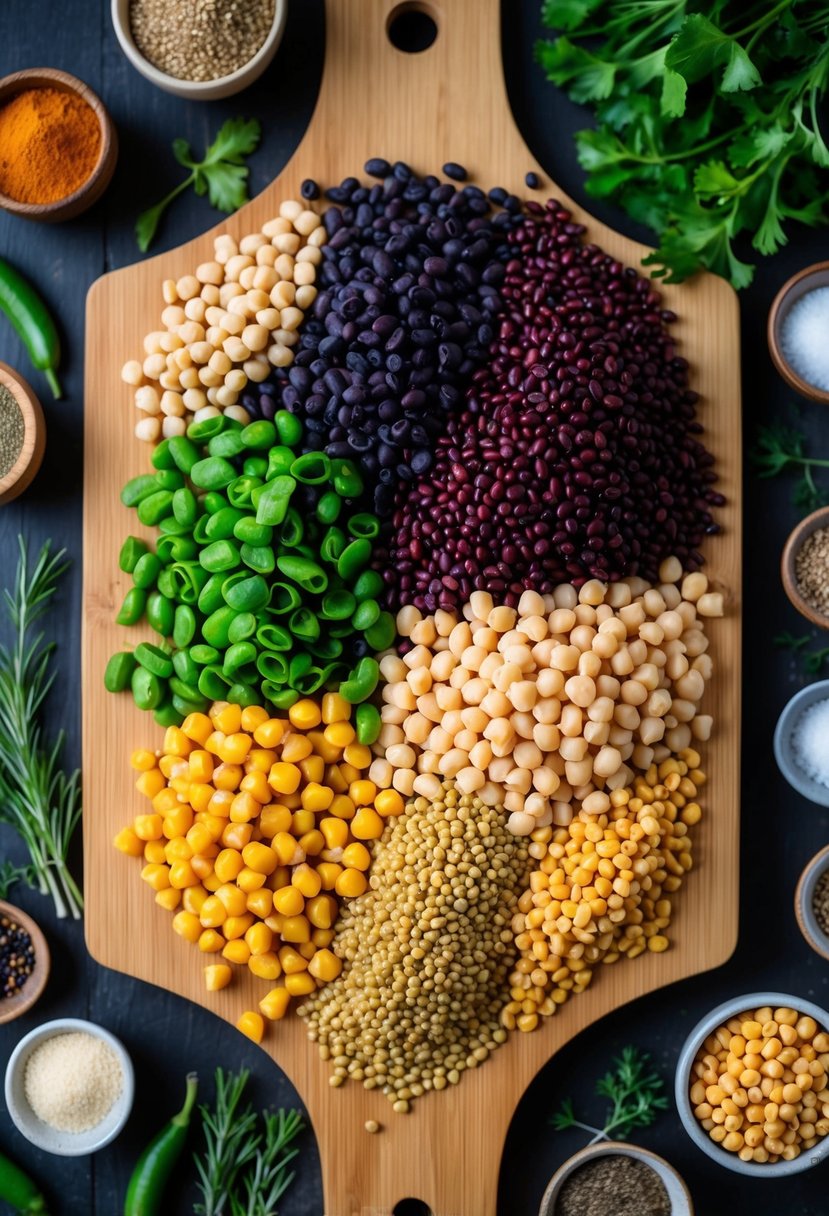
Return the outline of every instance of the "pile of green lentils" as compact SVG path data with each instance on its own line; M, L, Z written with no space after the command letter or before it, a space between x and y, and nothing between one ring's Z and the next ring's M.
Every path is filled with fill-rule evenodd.
M508 831L502 808L485 806L476 795L461 792L451 783L444 783L437 798L416 797L389 825L374 854L369 889L342 909L333 948L345 963L340 979L320 990L298 1010L308 1023L309 1035L333 1069L330 1085L337 1087L350 1078L386 1094L398 1114L407 1112L413 1099L459 1082L464 1071L479 1066L508 1036L499 1018L515 951L510 922L525 884L529 858L526 841Z

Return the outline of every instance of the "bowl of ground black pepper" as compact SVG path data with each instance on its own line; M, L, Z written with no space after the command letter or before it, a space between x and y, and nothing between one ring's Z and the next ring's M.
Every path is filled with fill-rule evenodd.
M45 449L45 422L40 402L25 379L5 363L0 362L0 505L7 503L22 493L30 484L40 467Z
M162 90L190 99L207 100L228 97L245 89L263 73L272 60L281 41L287 15L287 0L112 0L112 22L121 48L135 69Z
M45 937L37 924L22 909L0 900L0 1024L14 1020L32 1007L41 995L46 985L50 970L50 953Z
M112 178L117 158L117 135L108 113L97 95L83 82L69 73L49 68L23 70L0 79L0 207L28 219L55 222L73 218L92 205L101 196Z
M829 961L829 846L826 846L810 859L804 868L796 887L794 903L797 923L806 941L816 953Z
M793 529L784 548L781 560L781 575L785 591L793 606L814 625L829 630L829 505L811 513Z
M605 1141L587 1147L568 1159L553 1177L542 1200L538 1216L607 1216L611 1212L616 1216L693 1216L693 1205L689 1191L678 1172L663 1158L645 1149L622 1142Z

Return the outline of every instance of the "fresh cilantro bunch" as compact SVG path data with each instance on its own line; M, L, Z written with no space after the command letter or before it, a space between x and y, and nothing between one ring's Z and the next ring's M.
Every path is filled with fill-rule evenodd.
M181 138L175 139L172 145L174 156L181 165L190 171L189 175L160 202L142 213L138 218L135 229L138 246L145 253L155 236L162 215L171 202L191 185L198 196L208 194L211 205L229 214L238 209L247 199L247 181L249 170L243 160L255 150L262 130L258 121L237 118L226 121L205 153L202 161L196 161L187 141Z
M578 159L588 173L586 188L592 196L613 198L634 219L656 230L660 245L646 260L656 276L677 283L704 266L743 288L751 282L754 267L736 256L734 240L743 233L760 254L772 254L787 242L787 221L816 225L826 222L829 152L817 116L829 82L829 0L709 0L544 0L543 23L562 34L536 44L537 58L549 78L577 102L591 104L598 125L576 134Z

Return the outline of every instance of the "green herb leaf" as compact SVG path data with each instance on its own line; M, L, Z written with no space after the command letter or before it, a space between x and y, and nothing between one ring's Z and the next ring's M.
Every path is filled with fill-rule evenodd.
M549 1121L557 1131L577 1127L593 1135L593 1143L609 1138L624 1139L632 1130L651 1125L659 1113L669 1106L662 1079L651 1066L649 1055L629 1045L613 1062L613 1068L595 1084L595 1093L610 1100L603 1127L598 1128L577 1119L571 1098L564 1099Z
M670 68L666 68L663 79L660 103L661 113L668 117L680 117L686 112L687 82L683 76Z
M611 93L615 79L615 68L613 64L600 60L585 49L574 44L562 36L553 43L541 42L537 49L538 59L550 80L560 86L568 86L569 95L577 102L607 98Z

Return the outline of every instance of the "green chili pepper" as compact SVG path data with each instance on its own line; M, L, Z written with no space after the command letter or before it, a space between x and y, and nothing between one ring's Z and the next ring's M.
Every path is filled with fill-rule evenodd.
M129 686L132 674L136 666L136 661L132 653L124 651L113 654L106 666L104 677L104 684L108 691L115 693L125 690Z
M366 656L360 660L347 679L340 684L339 693L346 700L353 704L365 701L374 691L379 680L379 666L373 658Z
M185 1147L191 1115L194 1108L198 1083L196 1073L189 1073L186 1079L186 1097L181 1111L153 1138L139 1158L129 1182L124 1205L124 1216L161 1216L169 1206L169 1198L165 1204L164 1190Z
M289 447L277 445L271 449L268 455L268 462L265 480L270 481L278 476L288 474L296 455Z
M156 479L154 474L142 474L131 479L125 484L120 493L120 497L122 504L128 507L137 507L141 501L157 491Z
M292 648L293 640L288 630L282 626L274 623L266 622L258 627L256 634L257 642L268 650L279 651L287 651Z
M224 582L223 597L226 604L238 612L251 612L255 613L267 605L270 593L267 583L261 575L240 571Z
M354 464L349 460L337 460L332 463L332 476L334 488L339 495L344 498L357 498L363 491L363 482Z
M355 713L355 726L357 741L363 745L370 746L377 740L382 726L381 716L377 708L369 702L364 702L357 706Z
M281 443L293 448L297 447L302 439L302 425L299 419L289 411L283 409L276 412L274 420Z
M368 599L359 604L352 620L355 630L363 632L372 627L379 619L381 610L379 605L376 600Z
M273 582L270 589L269 612L276 615L281 615L291 611L302 601L298 591L292 584L281 582Z
M60 358L60 342L54 322L43 300L33 287L17 270L4 260L0 259L0 308L7 317L23 343L34 366L43 372L56 400L63 395L56 373Z
M319 522L328 525L336 522L342 509L342 499L333 491L328 491L321 496L317 504L316 511L316 515Z
M363 570L352 587L356 599L360 602L366 599L379 597L384 588L383 579L376 570Z
M176 465L183 474L189 475L193 467L200 458L199 448L185 436L175 436L165 441L168 445L169 453Z
M157 490L143 499L138 505L137 512L139 520L147 526L154 526L170 511L173 497L172 492L168 490Z
M328 481L331 474L331 462L328 456L323 452L307 452L296 458L291 465L290 474L300 483L311 485L319 485Z
M126 573L133 573L140 559L149 552L148 545L142 540L133 536L128 536L122 545L119 555L119 568Z
M374 625L364 631L364 639L374 652L384 651L393 645L396 635L396 624L394 616L390 612L382 611Z
M266 525L258 524L253 516L243 514L234 525L233 536L243 543L258 546L270 545L273 537L273 529Z
M230 485L237 477L236 469L229 461L221 457L210 456L197 462L190 471L190 477L193 484L200 488L208 490L218 490Z
M8 1158L0 1153L0 1199L14 1208L18 1216L49 1216L46 1201L33 1180Z
M291 496L296 486L295 479L286 475L280 475L264 485L258 498L254 495L257 523L275 526L282 523L287 512Z
M257 628L257 619L251 612L243 612L236 615L229 629L229 640L231 644L244 641L255 635Z
M153 718L158 725L165 728L171 726L179 726L186 714L180 712L171 701L165 701L154 709L153 714Z
M210 457L232 458L243 452L247 446L242 437L242 432L235 430L225 430L211 438L207 446Z
M372 549L370 542L363 538L352 540L341 553L337 561L337 573L345 580L349 580L371 559Z
M359 513L350 517L346 525L349 533L356 538L374 539L379 535L380 527L378 519L370 513Z
M159 558L149 550L140 557L133 571L133 581L136 586L144 589L148 589L155 585L159 573L162 567Z
M163 687L156 674L138 665L131 676L131 688L136 705L143 710L155 709L161 703L163 696Z
M344 588L329 590L322 599L321 612L322 619L333 620L343 620L351 618L357 605L355 597L350 591Z
M322 568L310 559L289 554L279 556L276 563L280 572L297 583L304 589L315 594L322 594L328 586L328 576Z
M170 448L170 439L162 439L154 448L149 461L156 470L168 470L176 467L176 463Z
M126 594L116 618L117 623L124 626L131 626L137 624L144 614L147 598L147 592L137 587L132 587Z
M151 593L147 596L146 611L146 618L152 629L163 637L171 636L174 624L174 605L171 599L166 596L159 590Z
M320 635L320 624L315 614L308 608L303 606L296 609L288 619L288 626L292 634L300 640L312 642L317 640Z
M250 449L268 451L275 445L277 438L277 430L273 422L266 420L257 420L245 426L241 432L241 436L245 448Z

